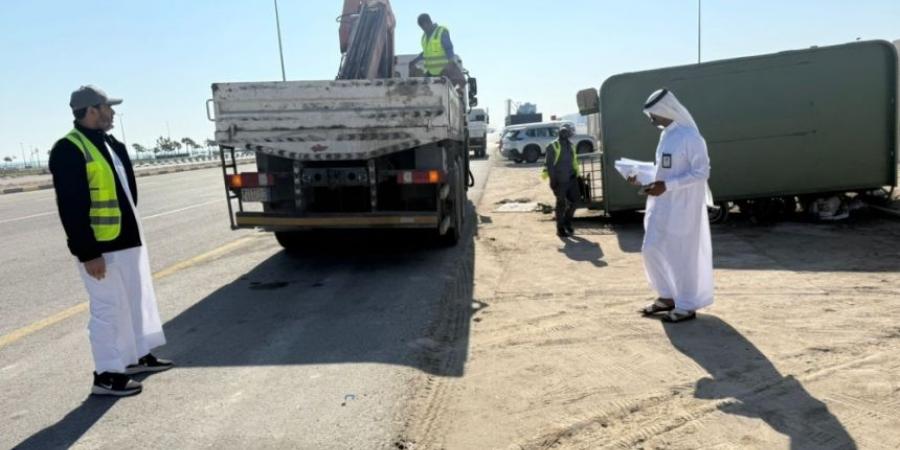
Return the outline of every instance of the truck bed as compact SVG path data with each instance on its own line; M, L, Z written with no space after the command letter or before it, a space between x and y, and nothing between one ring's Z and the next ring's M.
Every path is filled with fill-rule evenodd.
M460 98L443 78L408 78L404 79L220 83L212 84L216 141L220 146L244 149L296 160L362 160L446 140L463 141L465 137L465 121Z

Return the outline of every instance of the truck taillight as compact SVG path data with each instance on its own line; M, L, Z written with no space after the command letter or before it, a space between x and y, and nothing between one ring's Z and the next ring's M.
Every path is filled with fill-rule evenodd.
M397 174L397 184L437 184L443 182L445 177L442 171L436 170L417 170L413 171L404 171Z
M270 186L274 185L274 176L269 174L253 172L245 172L240 174L230 175L226 175L226 185L230 188L234 189Z

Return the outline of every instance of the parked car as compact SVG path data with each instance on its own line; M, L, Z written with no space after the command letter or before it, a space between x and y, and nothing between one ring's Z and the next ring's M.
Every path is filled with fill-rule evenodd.
M517 163L525 162L534 163L544 156L547 146L557 139L560 126L567 123L575 127L571 122L555 122L546 122L518 125L506 127L502 136L500 147L501 155ZM576 147L576 153L581 154L594 152L597 148L596 141L593 137L585 134L576 134L570 139Z

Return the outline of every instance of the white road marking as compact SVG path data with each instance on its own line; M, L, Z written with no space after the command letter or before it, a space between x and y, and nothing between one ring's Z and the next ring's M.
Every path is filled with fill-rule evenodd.
M10 219L0 220L0 224L8 223L13 222L39 217L56 214L56 211L47 212L41 213Z
M160 213L144 217L141 218L143 220L160 217L184 211L218 202L224 202L223 198L222 199L211 200L203 203L193 205L175 210ZM51 211L10 219L0 220L0 224L15 222L34 218L57 214L57 211Z
M186 207L175 210L169 211L148 216L142 217L142 220L146 220L173 214L181 212L203 206L215 203L224 203L225 199L216 199Z

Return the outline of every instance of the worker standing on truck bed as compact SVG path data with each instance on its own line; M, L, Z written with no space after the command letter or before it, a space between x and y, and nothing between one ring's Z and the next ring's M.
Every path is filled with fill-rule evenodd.
M678 101L672 92L662 89L653 93L644 106L644 112L656 126L662 130L656 153L656 181L644 188L648 195L645 214L645 234L642 249L645 270L650 284L660 297L641 311L645 316L665 311L664 321L679 322L696 318L695 311L713 303L713 278L711 238L707 212L710 165L706 143L688 110Z
M575 133L571 124L565 123L560 128L558 134L558 140L550 144L546 149L545 166L542 172L542 178L549 179L551 188L556 198L555 212L557 228L557 237L567 237L574 234L572 220L580 194L578 183L579 165L574 144L568 139Z
M437 77L442 76L448 77L461 93L466 83L465 77L455 60L454 48L447 29L440 25L434 23L428 14L421 14L418 18L418 23L424 33L421 40L423 52L409 64L413 65L424 59L425 71L427 76Z
M92 394L126 396L140 393L143 387L129 375L166 370L172 367L172 362L156 358L149 351L166 343L160 321L147 252L136 207L137 193L134 172L125 146L106 132L113 128L114 106L122 102L118 99L111 99L101 90L92 86L83 86L71 94L70 104L75 118L74 128L54 145L50 155L49 166L52 173L58 209L70 251L79 261L78 268L89 296L90 314L88 330L95 367Z

